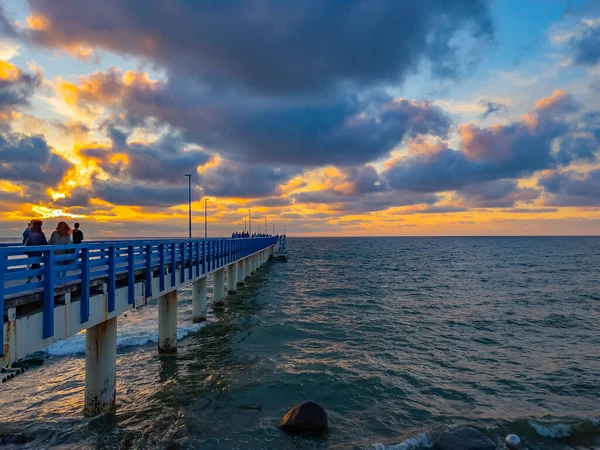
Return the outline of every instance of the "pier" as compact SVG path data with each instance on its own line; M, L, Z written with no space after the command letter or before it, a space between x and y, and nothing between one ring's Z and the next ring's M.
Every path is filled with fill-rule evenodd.
M84 414L90 416L115 411L116 405L117 315L142 306L155 298L158 303L158 353L162 355L174 354L177 350L177 289L192 283L192 313L194 322L206 321L207 307L207 276L213 275L213 308L223 308L227 293L231 293L271 257L277 242L277 237L259 238L231 239L102 241L76 245L31 247L5 245L0 247L0 310L4 312L0 327L0 353L3 367L59 341L86 329L86 349Z

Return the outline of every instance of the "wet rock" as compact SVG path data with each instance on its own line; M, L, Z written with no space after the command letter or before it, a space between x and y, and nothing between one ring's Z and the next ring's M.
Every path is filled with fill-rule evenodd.
M328 420L326 411L319 405L311 401L296 406L289 411L283 418L280 423L280 428L285 431L292 434L302 433L319 434L325 432L328 426Z
M442 434L434 443L434 447L439 450L496 450L496 445L490 439L475 429L466 427Z

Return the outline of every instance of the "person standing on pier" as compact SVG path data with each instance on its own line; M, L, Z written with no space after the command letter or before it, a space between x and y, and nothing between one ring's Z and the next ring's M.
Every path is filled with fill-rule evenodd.
M40 220L32 220L30 223L31 225L29 229L30 232L24 244L26 246L38 246L47 245L47 240L45 235L42 230L42 225L44 223ZM28 257L37 257L42 256L42 252L35 251L37 252L27 252ZM30 265L30 270L35 270L40 269L41 266L40 263L35 263ZM31 282L33 277L29 277L27 283ZM42 279L41 275L37 275L38 280Z
M71 230L69 226L66 222L62 221L58 223L56 230L52 233L50 238L48 242L49 245L67 245L71 244L70 235ZM72 251L64 249L66 250L56 250L55 253L57 255L72 253ZM58 262L58 265L67 265L73 262L65 260L66 261ZM60 277L64 276L67 272L61 272L57 275Z
M27 227L22 234L23 239L22 240L22 244L25 245L27 240L31 233L31 231L32 221L30 221L27 226Z
M72 240L73 244L80 244L84 240L84 236L81 230L79 229L80 225L79 223L75 223L73 232L72 236Z

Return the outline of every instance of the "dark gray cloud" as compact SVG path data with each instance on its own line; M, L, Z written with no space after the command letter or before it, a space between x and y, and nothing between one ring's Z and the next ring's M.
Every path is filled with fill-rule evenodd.
M0 179L31 186L37 186L43 191L38 193L40 197L45 196L44 188L56 186L72 166L65 158L52 152L43 136L28 136L12 133L0 134Z
M504 115L508 110L508 106L504 104L494 102L490 100L481 100L480 105L486 109L481 116L482 120L493 114Z
M374 167L370 165L365 165L360 167L350 168L345 170L346 176L346 182L350 183L353 193L358 194L364 193L379 192L387 190L387 184Z
M228 160L220 161L218 166L207 170L199 175L198 181L202 186L205 194L209 196L226 197L241 197L250 198L277 195L280 186L299 173L297 169L259 165L251 165Z
M138 206L149 207L166 207L183 204L186 204L188 200L188 190L187 186L162 185L158 183L150 184L133 184L125 182L107 182L96 180L92 183L94 197L104 200L114 205ZM199 201L201 197L201 191L197 189L192 189L192 201Z
M569 47L575 63L587 66L594 66L600 62L600 24L594 24L590 25L585 25L581 28L579 33L572 37L569 41Z
M365 163L384 156L406 137L414 137L421 134L447 135L452 121L446 113L431 103L392 98L388 95L378 92L324 96L317 100L308 98L282 98L268 99L252 95L231 95L220 92L187 78L179 78L155 84L140 82L125 85L114 69L90 76L96 87L93 92L80 92L81 103L110 103L123 117L123 126L144 126L150 121L181 130L185 139L235 160L251 161L255 163L295 165L305 167L329 164L350 165Z
M538 183L545 191L549 198L544 202L548 206L596 206L600 205L600 168L586 173L568 172L560 172L556 171L548 175L541 177Z
M13 109L13 108L27 104L30 98L43 81L43 77L41 72L29 74L23 71L16 66L10 69L11 75L7 77L0 77L0 112ZM1 26L1 18L0 20L0 28Z
M523 202L528 203L538 198L542 190L531 188L520 188L516 180L495 180L490 182L473 184L459 190L457 194L461 196L465 204L473 208L508 208L513 207L518 202Z
M392 0L300 0L292 2L231 0L227 2L176 0L165 2L141 0L106 0L100 3L93 0L28 0L32 11L50 18L50 29L29 32L29 37L39 44L47 46L66 46L75 42L98 46L127 55L143 56L174 72L186 72L208 81L213 85L242 86L250 90L274 93L321 91L348 85L370 85L402 81L406 75L415 72L422 62L427 61L435 75L443 77L455 76L460 67L459 48L454 37L461 36L461 42L475 47L492 40L494 33L488 0L429 0L425 2L407 2Z

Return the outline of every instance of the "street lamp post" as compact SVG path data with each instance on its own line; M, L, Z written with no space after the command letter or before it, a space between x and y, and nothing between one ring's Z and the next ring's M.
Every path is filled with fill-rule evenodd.
M249 213L249 232L250 238L252 234L251 223L251 209L248 209Z
M188 177L188 213L189 219L188 217L189 227L189 238L191 241L192 237L192 220L191 199L191 178L192 174L185 174L186 177Z
M205 239L207 239L207 204L208 198L205 197L204 214L204 221L205 235Z

